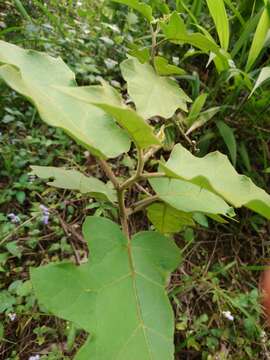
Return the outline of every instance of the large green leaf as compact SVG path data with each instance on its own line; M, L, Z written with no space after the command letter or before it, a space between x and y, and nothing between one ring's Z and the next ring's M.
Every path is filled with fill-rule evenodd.
M41 166L31 166L32 171L31 174L35 175L43 179L54 179L48 182L47 184L58 188L76 190L84 194L86 193L94 197L108 200L112 202L116 202L116 196L115 192L112 188L105 184L101 181L93 177L88 177L76 170L67 170L62 168Z
M213 191L222 197L236 208L244 206L270 219L270 195L253 183L251 179L243 175L239 175L230 162L227 157L219 152L213 152L202 158L199 158L193 155L181 145L177 144L174 148L170 158L166 164L161 166L168 175L174 177L187 180L204 188Z
M0 77L11 87L28 98L34 103L38 110L42 119L50 125L61 128L81 144L87 148L94 154L103 157L115 157L124 152L129 151L130 143L127 133L117 125L114 120L100 109L89 104L84 103L60 91L57 87L76 87L75 74L64 64L62 60L53 58L45 54L30 50L24 50L14 45L0 41L0 73Z
M168 60L160 56L156 56L154 59L154 66L156 71L158 75L164 76L177 75L182 75L186 74L186 71L179 67L171 64L169 64Z
M170 78L158 75L150 64L142 64L135 58L131 58L124 61L121 65L121 70L124 78L127 82L129 94L136 106L137 111L143 118L147 119L156 116L160 116L166 118L172 117L178 108L182 109L183 111L187 111L187 107L186 103L191 101L190 99L180 87L176 81Z
M233 210L222 198L208 190L190 182L178 179L166 178L154 178L149 181L154 190L157 194L159 198L174 208L184 212L199 212L211 214L217 214L227 216L233 216L234 214Z
M137 0L111 0L111 1L127 5L132 8L139 12L150 22L153 20L152 11L152 10L151 6L148 5L141 2Z
M160 142L153 132L153 128L139 115L132 109L127 107L122 103L122 99L116 90L106 83L103 83L101 86L71 87L61 88L62 91L82 101L95 105L114 118L129 134L138 147L142 148L146 148L153 145L159 145Z
M229 44L230 31L229 27L229 23L225 7L224 2L223 0L206 0L209 10L214 21L222 48L227 51Z
M180 252L172 240L156 232L142 232L134 236L131 242L128 242L117 225L106 218L88 217L85 222L83 229L84 236L88 243L91 254L91 260L78 267L68 262L52 264L31 270L31 277L34 289L40 304L44 305L50 312L62 318L73 322L79 327L91 333L90 338L74 358L78 360L132 360L136 359L145 360L174 360L173 338L174 328L173 313L168 298L164 289L169 275L177 266L180 260Z
M170 206L165 203L154 203L147 208L147 215L149 219L153 224L158 231L164 234L169 233L174 233L178 232L187 226L193 226L194 222L192 216L192 214L183 212L176 209Z
M246 66L246 71L249 71L252 67L253 65L260 53L263 48L270 26L270 11L267 6L266 6L260 18L258 25L256 29L248 57L247 63Z

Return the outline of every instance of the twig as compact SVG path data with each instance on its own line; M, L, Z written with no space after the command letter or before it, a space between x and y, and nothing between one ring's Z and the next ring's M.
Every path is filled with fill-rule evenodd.
M77 233L74 229L65 222L59 214L57 214L62 227L68 237L70 241L70 243L74 253L75 259L77 265L80 265L80 258L78 254L77 250L70 236L71 234L76 237L79 241L83 241L84 244L85 242L81 235Z
M153 178L160 177L166 177L166 174L162 172L158 172L148 173L146 172L142 174L141 177L143 179Z
M128 216L130 216L130 215L140 211L142 210L149 205L159 200L159 199L158 195L154 195L152 196L137 202L132 205L127 211Z
M116 190L117 189L118 189L120 185L117 179L108 163L104 160L103 159L99 159L98 161L99 163L106 175L110 180L113 184Z
M120 189L123 190L127 189L129 187L134 184L137 180L141 178L143 172L144 164L144 158L143 151L140 149L138 149L138 162L136 172L135 174L123 183L120 185Z

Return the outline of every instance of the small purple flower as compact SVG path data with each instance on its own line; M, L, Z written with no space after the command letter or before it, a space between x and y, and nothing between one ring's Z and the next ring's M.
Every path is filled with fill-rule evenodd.
M19 216L18 216L13 213L9 213L7 216L10 220L11 222L15 224L19 224L21 220L20 220Z
M42 221L44 225L48 225L49 221L50 214L49 209L45 206L41 204L40 207L40 208L42 212Z

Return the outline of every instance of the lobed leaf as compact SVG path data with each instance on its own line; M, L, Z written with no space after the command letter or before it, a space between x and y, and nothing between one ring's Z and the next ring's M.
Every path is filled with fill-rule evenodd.
M176 178L183 179L211 191L225 199L230 204L237 208L244 206L270 219L270 195L253 183L251 179L246 176L238 174L226 156L218 152L211 153L202 158L198 158L193 155L181 145L177 144L174 148L169 160L165 165L161 164L161 166L168 175Z
M222 198L210 191L190 182L178 179L166 178L154 178L149 181L154 190L157 194L159 198L172 207L178 210L189 213L194 212L200 212L210 214L218 214L226 216L233 216L234 214L233 210Z
M125 106L122 102L122 98L116 90L106 83L101 86L89 86L77 88L73 87L61 88L62 91L80 100L91 104L98 107L111 116L126 130L138 147L143 149L155 145L160 145L160 141L155 135L151 126L139 115L133 110Z
M79 143L87 148L95 155L105 158L115 157L129 150L130 146L130 141L125 131L117 126L113 119L101 110L90 104L86 104L60 91L58 87L75 87L76 85L74 74L60 58L56 59L45 54L30 50L25 50L13 45L0 40L0 77L11 87L16 91L27 97L37 108L42 119L50 125L61 128Z
M170 78L158 75L149 63L141 64L135 57L124 61L121 65L122 74L127 83L129 95L135 103L137 112L144 118L148 119L154 116L160 116L166 118L172 117L177 109L187 111L187 102L191 102L191 100L182 89L181 89L176 81Z
M35 175L43 179L54 179L51 181L47 182L48 185L64 189L76 190L83 194L87 193L94 197L108 200L112 202L116 202L116 195L114 190L107 185L101 181L93 177L88 177L76 170L67 170L62 168L42 166L31 166L32 171L31 174Z
M126 239L117 224L107 219L95 217L87 217L83 227L84 236L88 243L91 254L91 260L78 267L70 263L65 262L47 265L31 270L31 278L35 292L40 303L56 316L74 322L78 327L92 333L88 340L75 357L76 360L132 360L136 359L145 360L174 360L173 336L174 330L174 322L173 313L165 288L170 272L174 270L180 261L180 252L172 240L156 232L142 232L135 235L131 242Z

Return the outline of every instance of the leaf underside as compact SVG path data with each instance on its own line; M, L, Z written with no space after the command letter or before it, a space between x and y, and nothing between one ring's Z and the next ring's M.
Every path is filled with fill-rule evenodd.
M179 86L177 82L171 78L158 75L150 64L142 64L135 58L131 58L124 61L121 65L122 74L127 83L129 95L135 103L137 112L145 119L148 119L154 116L160 116L166 118L172 117L177 109L187 111L187 102L191 102L191 100Z
M95 217L87 217L83 229L84 236L88 243L92 258L87 263L77 267L70 263L64 263L52 264L31 270L31 277L38 300L54 315L73 322L79 327L91 333L88 340L76 355L75 360L174 360L173 338L174 328L174 322L173 313L165 290L165 286L170 272L176 268L180 261L180 253L173 241L156 232L146 232L138 233L129 243L122 233L118 225L107 219Z
M60 91L57 87L72 87L76 86L75 75L60 58L54 58L40 52L29 50L25 50L13 45L0 40L0 76L11 88L25 96L36 106L42 119L50 125L61 128L79 143L88 149L95 155L105 158L116 157L124 152L128 151L130 147L130 141L126 132L118 126L112 118L100 109L90 104L84 103L73 97Z
M99 180L93 177L86 176L78 171L76 170L67 170L62 168L41 166L31 166L32 171L31 174L35 175L43 179L48 179L53 178L53 181L47 182L48 185L63 189L67 189L74 190L78 191L83 194L88 194L96 198L112 201L110 202L116 202L116 196L115 191L106 184Z
M181 145L177 144L174 148L168 161L165 165L161 163L161 166L168 176L186 180L198 185L204 189L207 189L222 197L223 199L237 208L244 206L270 219L270 195L253 183L251 179L246 176L238 174L226 156L217 151L209 154L202 158L199 158L193 155Z

